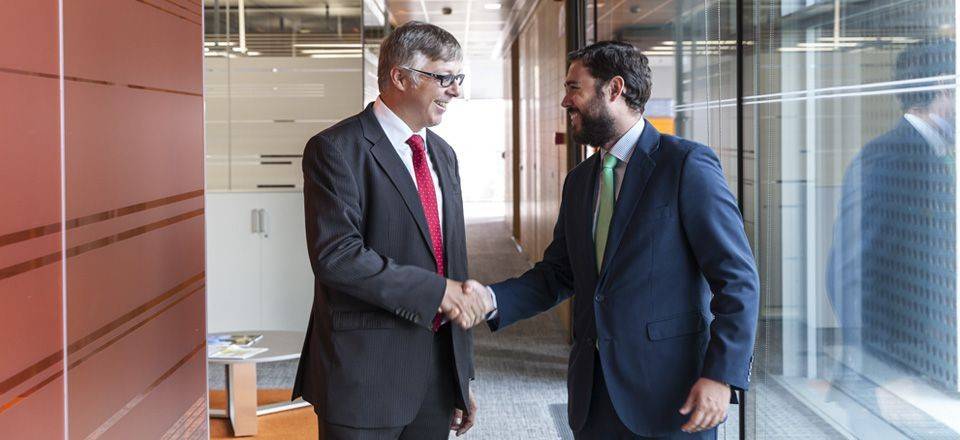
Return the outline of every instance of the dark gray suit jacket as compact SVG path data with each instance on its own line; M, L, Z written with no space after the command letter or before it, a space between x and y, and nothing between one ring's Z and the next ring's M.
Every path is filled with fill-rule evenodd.
M363 111L310 138L303 155L306 232L309 256L315 276L315 296L292 398L301 396L316 407L318 414L330 423L363 428L404 426L414 419L424 395L435 336L430 328L445 291L445 278L437 274L428 227L415 183L381 128L370 105ZM447 277L461 281L467 278L466 242L457 160L453 149L433 132L427 130L427 147L438 177L443 199L443 234ZM468 385L473 376L472 333L453 326L452 333L456 372L460 387L459 404L468 401Z

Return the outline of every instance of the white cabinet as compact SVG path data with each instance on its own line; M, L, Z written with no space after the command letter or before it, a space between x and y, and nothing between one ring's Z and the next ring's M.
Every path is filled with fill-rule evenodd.
M305 331L313 298L313 276L308 259L304 228L303 196L301 192L209 192L206 197L208 332L221 332L241 330L284 330Z

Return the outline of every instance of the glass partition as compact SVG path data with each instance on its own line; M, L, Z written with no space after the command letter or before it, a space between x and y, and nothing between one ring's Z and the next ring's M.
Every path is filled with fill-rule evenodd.
M306 140L336 122L361 110L364 100L364 44L362 30L366 19L383 21L383 3L379 0L349 0L332 3L308 4L301 2L283 3L236 0L206 0L204 10L205 32L205 79L207 170L207 190L248 191L302 190L301 156Z
M755 137L750 142L759 155L760 257L765 282L762 342L758 355L763 380L770 389L802 401L821 435L863 438L957 438L960 434L960 400L958 396L955 180L954 150L956 86L955 1L755 1L751 18L753 42L746 65L756 74L743 102ZM757 437L777 438L788 426L762 414L777 406L778 395L758 395Z

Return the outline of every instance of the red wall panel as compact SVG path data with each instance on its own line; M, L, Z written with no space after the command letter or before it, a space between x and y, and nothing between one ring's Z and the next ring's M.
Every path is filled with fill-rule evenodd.
M203 190L203 134L201 6L155 0L105 0L94 7L79 1L65 1L63 13L65 97L64 120L66 147L66 206L68 219L89 217L101 220L67 230L67 336L69 344L68 393L69 438L160 438L184 416L205 393L205 358ZM151 412L149 423L142 418L146 408Z
M64 431L64 388L62 378L63 329L60 245L61 196L59 62L59 31L57 1L13 0L5 2L0 18L0 91L0 143L3 153L0 162L0 258L0 334L4 335L5 350L0 350L0 438L62 438Z
M0 138L4 160L0 160L0 204L5 211L0 221L0 333L17 337L5 338L8 349L0 351L0 438L206 438L205 290L203 193L202 6L190 0L108 0L100 2L13 0L0 17L0 85Z

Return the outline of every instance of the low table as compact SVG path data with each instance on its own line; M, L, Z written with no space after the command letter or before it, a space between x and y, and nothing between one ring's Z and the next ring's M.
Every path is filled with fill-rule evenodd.
M252 436L257 434L257 417L263 415L310 406L308 402L299 399L289 402L284 402L261 406L257 406L257 384L256 367L258 363L276 362L300 358L304 336L304 332L282 331L237 331L226 334L260 334L264 336L251 347L263 347L269 350L246 359L220 359L208 358L209 365L221 365L225 368L226 396L226 410L209 409L210 417L217 418L229 418L235 436Z

